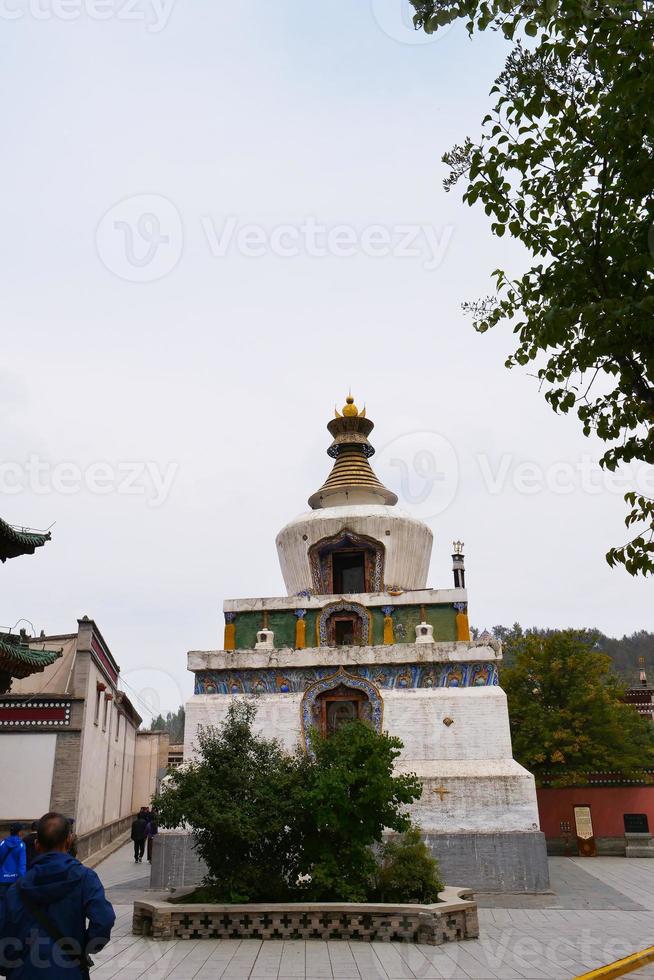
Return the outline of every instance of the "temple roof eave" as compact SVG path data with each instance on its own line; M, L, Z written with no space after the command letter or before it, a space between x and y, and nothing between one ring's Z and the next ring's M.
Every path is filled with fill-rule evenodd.
M11 634L1 633L0 638L0 671L8 673L13 677L21 679L29 676L34 673L43 671L47 667L55 663L62 655L62 650L34 650L26 643L22 642L20 637Z
M7 559L26 554L33 554L36 548L43 546L46 542L51 540L51 532L39 532L28 529L15 527L0 518L0 562L4 563Z

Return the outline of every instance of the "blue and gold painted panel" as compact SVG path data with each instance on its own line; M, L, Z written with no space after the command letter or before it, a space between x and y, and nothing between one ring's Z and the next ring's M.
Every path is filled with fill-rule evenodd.
M347 674L367 680L381 689L426 689L444 687L470 687L497 686L499 682L497 663L465 663L389 665L348 665ZM304 693L312 685L337 673L335 667L291 668L286 669L212 670L196 672L194 694L227 694Z

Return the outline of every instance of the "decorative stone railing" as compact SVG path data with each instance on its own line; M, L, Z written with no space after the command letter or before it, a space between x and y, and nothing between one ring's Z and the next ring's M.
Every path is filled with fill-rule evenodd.
M266 939L289 940L299 939L381 941L405 941L434 945L479 937L477 905L470 890L447 886L440 894L438 904L428 905L361 904L349 903L300 903L231 905L182 903L178 899L193 890L178 890L174 901L161 899L156 901L139 900L134 903L133 933L161 939Z

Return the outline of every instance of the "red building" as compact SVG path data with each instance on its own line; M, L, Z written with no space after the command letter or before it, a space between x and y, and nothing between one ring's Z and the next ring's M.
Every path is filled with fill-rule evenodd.
M654 783L625 783L620 773L590 774L588 786L559 788L541 787L537 792L541 828L546 837L548 854L654 856L654 847L650 847L652 829L654 825Z

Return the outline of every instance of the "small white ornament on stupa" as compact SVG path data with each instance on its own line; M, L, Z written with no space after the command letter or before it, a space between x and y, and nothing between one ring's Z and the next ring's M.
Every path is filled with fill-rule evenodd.
M433 628L434 627L423 621L416 626L416 644L434 644L433 632Z
M274 649L274 632L268 629L263 629L257 632L257 641L255 645L255 649L264 649L269 650Z

